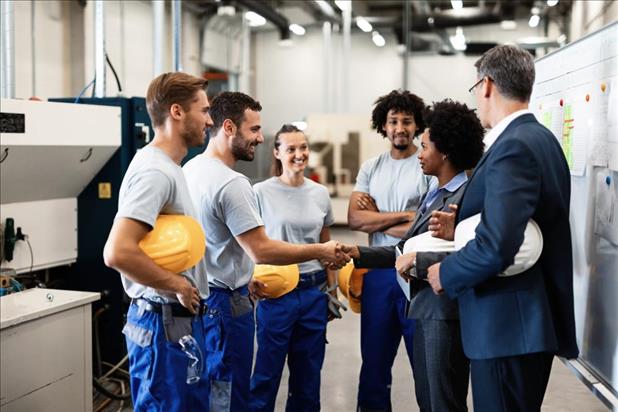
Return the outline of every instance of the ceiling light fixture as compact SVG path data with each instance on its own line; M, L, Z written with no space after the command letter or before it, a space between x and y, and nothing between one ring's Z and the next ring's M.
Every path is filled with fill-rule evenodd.
M249 26L254 27L262 26L262 25L266 24L266 19L262 16L252 11L249 11L245 13L245 17L248 21L249 22Z
M385 45L385 41L384 37L377 31L374 31L372 34L372 40L377 47L382 47Z
M300 36L304 35L306 31L304 27L300 25L294 23L289 25L289 30L293 32L295 34L299 36Z
M453 9L458 10L463 8L463 0L451 0L451 4Z
M340 10L343 11L351 10L352 8L351 0L335 0L335 3Z
M467 47L466 44L466 40L462 27L458 27L457 26L455 35L449 37L451 43L454 49L460 51L465 51Z
M236 12L235 7L233 6L226 5L222 5L217 8L217 15L220 16L234 16Z
M556 6L559 2L559 0L547 0L546 4L550 7Z
M359 29L363 30L362 31L367 33L372 31L372 26L370 22L369 24L369 21L363 17L360 16L356 18L356 23Z
M538 25L540 21L540 16L537 14L533 14L530 18L528 24L531 28L536 28Z

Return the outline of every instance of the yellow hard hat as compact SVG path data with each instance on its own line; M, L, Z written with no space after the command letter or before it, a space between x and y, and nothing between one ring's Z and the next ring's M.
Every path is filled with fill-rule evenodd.
M299 266L295 264L281 266L275 265L260 264L255 266L253 277L267 285L264 290L269 298L278 298L293 290L298 285L300 277Z
M206 243L204 233L199 223L189 216L181 215L160 215L157 219L153 228L139 243L140 248L159 266L174 273L180 273L196 265L204 257Z
M364 274L369 270L365 269L356 269L352 261L351 261L339 271L338 280L339 287L342 293L348 300L350 309L356 313L361 313L361 298Z

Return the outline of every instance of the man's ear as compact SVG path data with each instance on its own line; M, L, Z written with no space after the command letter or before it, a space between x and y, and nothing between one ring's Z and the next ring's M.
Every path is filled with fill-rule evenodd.
M494 91L495 84L490 80L486 77L484 81L483 80L483 85L482 90L484 99L485 98L489 98Z
M237 130L237 128L233 121L230 119L225 119L222 125L223 131L224 131L226 135L230 136L231 135L235 135Z
M184 116L184 111L181 105L176 103L175 103L170 106L169 113L171 119L176 120L181 120Z

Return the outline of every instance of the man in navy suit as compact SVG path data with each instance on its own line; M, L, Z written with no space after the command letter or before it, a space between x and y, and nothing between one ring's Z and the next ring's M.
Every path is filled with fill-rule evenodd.
M464 248L429 268L428 279L435 293L446 293L451 299L458 299L463 346L466 356L471 359L471 375L475 411L540 411L550 373L554 354L572 359L577 356L573 302L571 237L569 223L570 181L569 169L558 140L527 110L535 75L533 58L528 52L514 46L496 46L484 54L476 63L478 78L470 90L476 97L479 117L484 127L492 129L484 138L486 151L470 178L458 211L457 222L481 212L482 218L474 238ZM534 219L542 231L544 242L542 254L536 264L521 274L508 277L497 276L511 264L523 240L525 227L529 219Z

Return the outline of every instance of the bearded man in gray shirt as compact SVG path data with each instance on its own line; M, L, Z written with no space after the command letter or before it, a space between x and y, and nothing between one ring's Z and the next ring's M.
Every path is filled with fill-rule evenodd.
M255 264L287 265L316 259L332 262L337 266L343 266L351 258L341 251L341 245L334 241L325 243L297 245L268 238L258 211L254 191L248 178L232 169L238 160L253 161L256 146L264 141L260 117L261 105L248 95L236 92L223 92L214 99L210 112L214 122L213 131L215 135L211 140L205 152L189 161L183 168L200 222L205 231L207 247L205 257L211 292L207 302L211 315L208 320L208 332L218 344L208 362L208 368L211 372L211 410L224 410L241 411L248 410L248 406L255 326L253 315L253 306L248 296L250 291L255 297L266 297L257 281L251 278Z
M120 272L125 291L132 300L123 332L126 338L133 405L136 410L161 410L172 411L207 410L209 395L204 385L188 385L187 373L191 360L183 352L177 335L192 335L201 353L206 353L206 341L203 328L203 319L207 317L204 302L209 293L204 261L180 274L173 273L157 265L139 248L139 242L152 230L159 215L184 215L196 217L180 164L190 148L203 145L206 131L213 124L209 112L209 102L205 92L207 80L183 73L165 73L153 80L149 86L146 99L147 107L155 132L154 139L135 155L123 179L120 189L118 211L104 249L104 258L106 265ZM182 325L184 330L174 329L175 325Z

